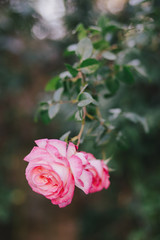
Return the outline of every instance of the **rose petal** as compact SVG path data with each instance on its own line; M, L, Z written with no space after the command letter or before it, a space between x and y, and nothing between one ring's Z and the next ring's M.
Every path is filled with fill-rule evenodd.
M48 141L48 139L38 139L40 140L35 140L35 144L36 143L38 147L42 148L46 148L45 147Z
M92 160L88 162L90 163L90 165L94 167L95 167L96 170L100 178L102 176L103 172L103 168L101 160Z
M76 146L71 142L69 142L67 150L67 158L69 159L72 155L76 154Z
M50 201L54 204L58 204L61 207L65 206L71 203L73 196L75 187L73 175L72 177L72 174L68 180L67 185L68 190L66 193L66 187L64 188L64 192L62 192L62 194L59 198L53 199ZM64 205L61 205L62 204Z
M80 177L78 177L80 178L75 180L76 186L82 190L87 194L89 193L92 183L92 174L86 170L83 170L83 171Z
M77 152L75 155L81 159L83 165L89 164L88 163L88 161L85 154L82 152Z
M83 168L81 159L78 157L74 155L72 155L72 156L69 160L70 165L72 173L73 173L75 179L78 178L79 178L82 173Z
M59 153L63 156L66 157L66 151L67 143L63 141L55 139L49 139L48 142L49 144L58 149Z
M34 160L34 161L38 159L40 160L41 159L49 160L52 161L52 157L47 153L45 149L37 147L34 147L31 151L24 159L24 160L29 162Z

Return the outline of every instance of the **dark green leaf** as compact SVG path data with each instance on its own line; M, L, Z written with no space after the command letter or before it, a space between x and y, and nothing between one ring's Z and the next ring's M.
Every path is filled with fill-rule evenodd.
M108 78L106 82L107 86L109 90L112 94L115 94L119 88L119 81L115 78L111 79L113 78Z
M95 59L89 58L85 60L80 64L80 68L82 68L87 67L92 65L99 64L99 62Z
M61 77L57 76L53 78L47 83L47 84L45 88L45 91L52 91L56 89L57 85L57 84L60 80L60 78Z
M127 84L131 84L134 83L134 79L131 69L133 69L129 66L123 66L123 68L121 72L119 73L117 77L119 78L119 80Z
M78 71L70 65L69 64L65 64L66 67L73 77L76 77L78 73Z

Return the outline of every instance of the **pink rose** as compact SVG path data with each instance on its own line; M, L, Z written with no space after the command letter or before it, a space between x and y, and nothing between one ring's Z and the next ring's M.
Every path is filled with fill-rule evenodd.
M59 140L54 140L43 139L35 141L38 147L34 147L30 153L23 159L29 163L26 169L26 177L31 188L36 192L43 195L47 198L50 199L53 204L58 204L60 208L65 206L71 203L73 197L75 186L75 182L74 177L71 170L71 166L68 160L69 156L71 160L74 163L72 167L75 173L75 176L79 176L82 171L82 166L80 158L72 157L72 151L76 151L74 144L69 144L68 149L67 148L67 143Z
M100 191L104 188L106 189L108 188L110 184L109 177L109 173L108 168L105 164L103 160L97 160L92 154L84 152L80 152L77 154L82 160L83 158L83 173L79 178L75 180L76 182L76 186L83 190L86 193L91 193L95 192ZM85 181L81 181L83 180L82 176L88 176L88 178L89 178L87 191L86 192L84 186L86 186L86 185Z
M75 185L86 193L86 194L102 190L104 188L108 188L110 184L109 177L108 169L103 160L97 160L92 154L83 152L77 152L77 148L74 144L70 142L67 147L67 143L63 141L52 139L41 139L34 142L38 145L33 148L31 152L23 159L29 163L26 169L26 176L27 180L33 191L43 195L47 198L50 199L53 204L59 205L59 207L64 207L71 203L74 193Z

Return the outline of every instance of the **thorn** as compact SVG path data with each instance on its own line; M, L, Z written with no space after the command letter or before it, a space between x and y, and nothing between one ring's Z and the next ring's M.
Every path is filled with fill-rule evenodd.
M109 159L104 160L104 162L106 165L110 162L111 158L107 158Z

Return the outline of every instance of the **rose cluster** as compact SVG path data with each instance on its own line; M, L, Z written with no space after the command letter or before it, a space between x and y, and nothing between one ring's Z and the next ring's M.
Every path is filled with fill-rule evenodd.
M31 151L24 159L25 161L29 162L29 163L26 169L26 176L27 180L33 191L43 195L47 198L50 199L53 204L59 205L61 208L66 206L71 203L73 197L75 186L76 186L85 192L86 194L96 192L102 190L103 188L107 189L110 185L108 168L105 164L103 160L97 160L92 154L84 152L78 152L76 146L70 142L67 146L66 142L54 139L41 139L34 142L37 144Z

